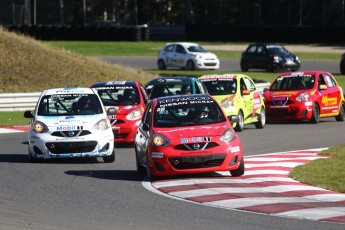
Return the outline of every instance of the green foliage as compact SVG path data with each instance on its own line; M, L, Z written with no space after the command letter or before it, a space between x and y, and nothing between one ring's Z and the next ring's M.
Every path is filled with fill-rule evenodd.
M308 184L323 188L334 191L345 193L345 184L344 180L345 176L345 146L335 146L321 152L320 155L331 156L331 158L321 159L314 160L306 164L301 165L296 167L291 171L289 175L294 179L302 182Z

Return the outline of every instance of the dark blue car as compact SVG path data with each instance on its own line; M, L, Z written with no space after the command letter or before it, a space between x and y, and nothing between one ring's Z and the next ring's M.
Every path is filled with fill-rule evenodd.
M242 72L246 72L250 69L264 69L270 72L277 70L281 70L296 71L300 69L301 63L298 57L290 52L284 47L282 45L262 43L253 44L249 45L247 49L243 52L240 64Z

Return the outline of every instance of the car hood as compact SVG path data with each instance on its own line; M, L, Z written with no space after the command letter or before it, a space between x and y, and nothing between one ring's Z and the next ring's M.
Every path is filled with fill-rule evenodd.
M229 124L230 123L226 122L220 125L218 124L206 125L201 125L184 127L180 127L165 129L159 129L155 130L156 132L157 133L165 136L171 140L175 139L188 138L206 137L221 136L226 129L231 127L230 126Z
M302 93L306 92L310 92L309 91L299 90L292 90L290 91L268 91L264 93L264 95L265 99L269 101L272 100L276 99L277 100L284 100L288 98L295 98Z
M207 59L205 58L210 58L215 59L218 57L214 54L209 52L204 53L198 52L192 52L189 54L195 55L202 56L200 57Z
M65 131L72 130L89 129L93 127L96 123L102 119L106 119L105 118L104 114L98 114L96 115L82 115L60 116L37 116L36 120L42 122L48 127L50 131Z
M219 95L213 96L217 102L218 103L220 104L226 100L231 99L232 99L237 95L235 94L230 94L228 95Z
M122 106L106 106L106 110L108 110L110 108L114 108L116 112L116 115L126 115L130 113L134 110L138 108L140 108L140 106L138 105L124 105Z

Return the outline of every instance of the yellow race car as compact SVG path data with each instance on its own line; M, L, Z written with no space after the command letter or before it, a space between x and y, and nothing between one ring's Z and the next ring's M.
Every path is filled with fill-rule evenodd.
M239 132L243 130L245 124L250 124L254 123L256 128L262 129L265 125L266 121L264 101L253 80L248 76L241 74L222 74L220 75L206 75L199 78L200 81L206 86L208 93L216 99L224 111L227 117L231 115L238 115L238 121L233 124L234 129Z

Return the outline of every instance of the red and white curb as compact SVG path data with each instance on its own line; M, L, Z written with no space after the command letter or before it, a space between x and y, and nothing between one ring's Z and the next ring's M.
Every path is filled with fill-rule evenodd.
M28 126L15 126L11 127L0 127L0 134L14 133L23 132L28 132L29 128Z
M244 175L240 177L231 177L229 173L218 172L220 177L174 179L149 182L143 182L144 187L156 193L172 198L181 199L187 201L226 209L239 210L285 217L345 223L345 194L335 192L320 188L307 185L294 180L288 176L290 170L294 167L308 162L312 160L327 157L316 154L323 149L311 149L309 150L304 150L276 153L245 157L245 163L246 171Z

